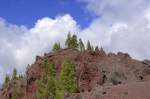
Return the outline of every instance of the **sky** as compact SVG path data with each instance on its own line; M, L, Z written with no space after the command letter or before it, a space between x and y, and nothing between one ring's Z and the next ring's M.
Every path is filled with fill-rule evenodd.
M89 15L86 11L83 10L85 5L85 3L79 3L75 0L0 0L0 15L1 17L6 19L9 23L14 24L21 25L25 25L30 28L34 26L35 22L39 19L45 17L55 18L56 16L63 15L67 13L68 13L72 16L74 16L74 18L81 26L83 28L87 26L88 26L91 21L93 17L94 16ZM86 15L86 19L85 17Z
M11 74L14 67L17 69L19 73L25 73L26 67L28 64L32 64L34 62L37 55L42 55L47 52L51 51L52 45L56 42L60 42L63 47L65 39L68 32L75 33L78 37L83 39L83 40L86 45L87 40L90 40L93 45L97 45L104 48L106 52L116 52L121 51L130 54L133 58L141 60L150 59L150 25L150 0L0 0L0 83L2 83L6 74Z

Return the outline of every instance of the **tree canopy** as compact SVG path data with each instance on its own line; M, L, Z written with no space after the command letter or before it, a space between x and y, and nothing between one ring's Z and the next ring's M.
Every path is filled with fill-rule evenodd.
M12 94L11 99L17 99L18 93L17 95L17 90L16 86L13 90Z
M71 48L76 49L79 47L77 37L74 33L74 35L72 35L69 33L66 40L65 44L67 48Z
M15 67L13 71L12 79L15 80L17 79L17 71Z
M60 81L61 89L63 89L63 90L68 92L71 93L76 91L77 87L76 77L75 72L75 67L73 63L70 59L65 59L64 64L63 62L62 69L60 75Z
M91 51L95 50L94 49L89 40L88 39L87 46L87 50Z
M83 42L81 38L79 40L79 45L80 51L84 51L85 49L84 43Z
M57 84L58 86L56 92L56 99L62 99L65 93L72 93L77 91L77 81L75 73L75 66L71 60L67 58L64 60L64 64L63 62L62 67L59 80Z
M55 70L55 66L53 64L49 64L47 60L45 60L44 65L44 72L42 74L41 78L37 81L38 89L36 93L36 98L39 99L43 99L44 96L44 99L54 99L55 95L55 88L56 90L55 81L55 73L56 75Z
M4 86L7 86L8 82L10 81L10 79L9 75L6 75L5 78Z
M60 49L61 49L60 43L56 43L53 45L53 49L51 49L55 52L59 50Z

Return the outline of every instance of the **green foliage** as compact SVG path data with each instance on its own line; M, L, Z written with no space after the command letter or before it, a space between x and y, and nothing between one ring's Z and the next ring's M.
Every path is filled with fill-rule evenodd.
M18 77L17 76L17 72L16 68L14 68L12 78L12 80L16 80Z
M67 36L67 38L65 42L65 44L68 48L69 44L69 43L71 39L71 33L69 32Z
M24 78L23 75L20 74L18 77L18 79L23 79Z
M75 35L73 35L71 40L70 47L71 48L78 48L78 43L77 36Z
M38 80L37 81L38 88L35 97L36 95L36 99L63 99L63 98L66 92L67 93L72 93L77 91L77 84L75 72L75 67L72 61L68 59L65 59L64 63L63 63L59 79L57 81L55 78L56 74L55 67L53 64L49 64L47 60L46 59L43 66L44 72L42 74L40 79Z
M65 45L68 47L66 48L70 48L77 49L79 47L77 37L76 35L72 35L69 33L66 40Z
M75 72L75 67L72 61L68 59L65 59L65 60L62 66L62 70L61 70L59 83L60 85L60 89L65 91L66 92L71 93L76 92L77 88L77 84Z
M64 90L62 90L58 89L60 90L56 89L56 94L55 99L63 99L64 98L64 94L65 94Z
M59 50L60 48L61 50L60 43L55 43L53 46L53 51L55 52Z
M39 99L44 99L42 98L47 99L54 99L55 95L56 86L55 83L56 82L55 79L55 73L56 75L55 70L55 66L53 64L49 64L47 60L45 60L44 65L44 71L40 79L37 81L38 89L36 93L36 98Z
M15 87L13 90L11 99L17 99L17 95L18 97L17 93L17 89Z
M37 81L38 89L37 93L36 94L36 98L39 99L44 99L42 98L47 99L54 99L55 93L55 80L53 78L46 76L48 75L44 73L39 81Z
M64 97L65 91L62 89L60 84L61 84L60 80L58 79L56 83L56 87L55 94L56 92L55 97L55 99L63 99Z
M84 51L85 49L84 42L83 44L81 37L79 40L79 45L80 51Z
M7 86L9 81L10 81L10 78L7 74L5 78L4 86Z
M63 99L66 92L67 93L72 93L77 91L77 82L75 72L75 67L73 63L70 59L65 59L63 64L62 67L59 80L56 82L57 87L55 93L56 91L56 94L55 99Z
M93 50L93 46L91 44L89 40L88 39L87 46L87 50L92 51Z

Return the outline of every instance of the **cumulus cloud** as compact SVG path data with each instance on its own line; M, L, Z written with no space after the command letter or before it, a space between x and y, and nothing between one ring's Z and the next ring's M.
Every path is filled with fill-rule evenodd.
M150 46L150 19L150 2L147 0L77 0L80 2L85 2L87 6L85 10L86 10L98 17L97 18L93 20L93 21L90 26L86 28L81 32L81 36L86 36L85 40L89 39L96 45L100 45L104 47L107 51L111 51L115 52L119 51L128 52L133 57L139 59L143 59L147 58L150 59L150 54L149 50Z
M3 19L1 17L0 22L0 67L0 79L4 79L6 73L11 73L13 68L17 68L17 69L19 72L20 73L24 72L27 65L27 64L31 64L34 60L36 55L41 55L45 52L46 52L50 51L52 46L54 42L60 42L62 43L65 39L68 32L78 32L78 28L77 24L70 15L67 14L63 16L59 16L54 19L53 19L46 17L38 20L33 28L29 29L24 26L19 26L11 24L7 22Z

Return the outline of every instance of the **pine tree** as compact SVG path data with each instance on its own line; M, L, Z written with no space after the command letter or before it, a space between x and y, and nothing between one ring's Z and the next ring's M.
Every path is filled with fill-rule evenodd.
M12 78L12 80L16 80L17 78L17 72L16 68L14 68Z
M55 83L56 82L55 79L55 66L53 64L49 64L47 60L45 60L44 65L44 71L40 79L37 81L38 89L36 93L36 98L39 99L44 99L42 98L47 99L54 99L55 95L56 86Z
M60 85L58 85L56 90L56 94L55 99L63 99L65 93L64 90L59 89L58 86Z
M47 99L46 96L47 96L46 93L46 87L47 87L45 83L43 82L47 82L46 78L47 80L47 76L43 73L40 79L36 81L38 82L36 82L38 86L36 93L36 99L43 99L41 98Z
M16 86L13 90L12 94L11 99L17 99L17 95L18 97L17 92Z
M92 50L93 52L94 50L94 46L91 46Z
M53 46L53 51L55 52L59 50L60 48L61 50L60 43L55 43Z
M85 49L84 42L83 44L81 37L79 40L79 45L80 51L84 51Z
M77 49L79 45L78 44L77 36L75 35L73 35L71 39L70 46L70 48Z
M36 98L39 99L54 99L54 94L52 94L56 91L54 90L53 92L52 88L53 89L55 85L54 84L54 80L52 78L48 77L49 76L45 73L43 73L40 80L37 81L38 89L36 93Z
M4 86L8 86L7 85L10 80L9 75L6 75L5 79Z
M72 35L69 33L66 40L65 44L67 47L68 48L77 49L79 45L78 44L77 36L76 35Z
M20 74L18 77L18 79L23 79L24 78L23 75Z
M99 47L97 45L95 48L95 51L99 51Z
M88 39L87 46L87 50L92 51L93 48L92 47L89 40Z
M67 36L67 38L65 42L65 44L68 48L69 47L69 43L71 39L71 33L69 32Z
M60 82L60 89L64 90L65 92L70 93L76 92L77 88L77 84L75 72L75 67L73 63L70 59L65 59L65 60L62 66L62 71L61 69L59 84Z

